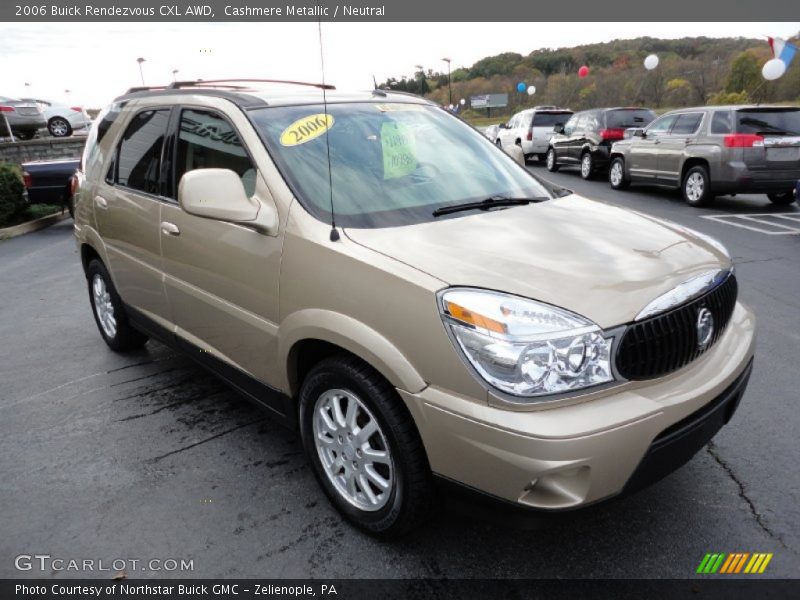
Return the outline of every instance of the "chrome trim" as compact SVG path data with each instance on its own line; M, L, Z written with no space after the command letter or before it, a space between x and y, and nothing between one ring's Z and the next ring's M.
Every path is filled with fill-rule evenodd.
M703 273L681 283L671 290L659 296L646 305L635 317L635 322L663 313L686 303L706 293L720 285L733 273L733 267L726 269L719 269Z

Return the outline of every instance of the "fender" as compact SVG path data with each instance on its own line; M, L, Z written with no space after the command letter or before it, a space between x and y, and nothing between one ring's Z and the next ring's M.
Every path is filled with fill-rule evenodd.
M284 382L281 389L290 389L288 378L288 368L290 353L295 344L304 340L313 339L328 342L343 348L364 360L381 373L393 386L411 393L416 393L427 387L427 384L405 356L379 332L356 320L341 313L319 309L303 309L289 315L280 324L278 334L278 364L287 366L283 371Z

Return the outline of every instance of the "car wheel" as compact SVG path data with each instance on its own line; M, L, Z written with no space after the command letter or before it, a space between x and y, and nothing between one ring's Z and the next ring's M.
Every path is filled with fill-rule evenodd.
M125 352L140 348L147 342L148 337L135 329L130 325L123 304L103 263L94 258L89 264L86 271L90 300L94 316L99 330L104 340L111 349L118 352Z
M713 195L710 188L710 183L707 169L703 166L694 166L688 170L684 176L682 184L683 197L687 204L691 206L698 207L709 204L713 199Z
M66 137L72 134L72 128L68 121L61 117L53 117L48 122L47 127L51 136L56 137Z
M581 164L580 169L581 177L586 180L592 179L594 172L594 163L593 158L591 152L584 152L581 158Z
M788 205L796 201L793 191L786 191L788 192L777 193L773 193L767 194L768 198L773 204L780 205Z
M433 495L432 477L419 434L409 412L391 384L372 368L354 357L340 356L324 360L314 367L304 380L300 393L300 420L302 440L317 479L331 501L347 519L370 534L394 538L412 529L422 522L431 506Z
M624 159L617 157L613 159L613 160L609 169L609 182L612 188L616 190L623 190L628 188L630 184L630 179L626 176L624 166Z
M536 155L539 162L545 162L546 160L546 154L538 154Z
M559 167L556 157L555 149L551 147L548 150L546 156L546 167L550 172L554 172L558 171Z
M502 148L502 143L500 139L499 138L495 140L495 144L498 148Z
M37 132L34 130L25 130L14 133L15 137L21 140L25 141L33 139Z

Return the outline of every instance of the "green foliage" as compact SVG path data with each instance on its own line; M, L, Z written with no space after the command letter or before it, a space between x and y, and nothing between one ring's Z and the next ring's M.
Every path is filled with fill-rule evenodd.
M731 93L746 91L752 91L763 81L761 75L761 64L756 54L750 51L746 51L739 54L732 62L725 86L725 91Z
M746 91L739 92L719 92L710 98L708 104L711 105L726 105L747 104L749 101L749 97Z
M27 204L24 197L24 187L19 166L4 163L0 163L0 227L4 226L12 219L26 208Z

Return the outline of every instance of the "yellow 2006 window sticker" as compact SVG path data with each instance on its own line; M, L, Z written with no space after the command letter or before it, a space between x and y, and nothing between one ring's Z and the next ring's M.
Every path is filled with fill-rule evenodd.
M280 143L284 146L290 147L300 145L317 138L327 132L334 125L334 117L329 114L320 113L304 117L297 120L288 126L281 134L280 139Z

